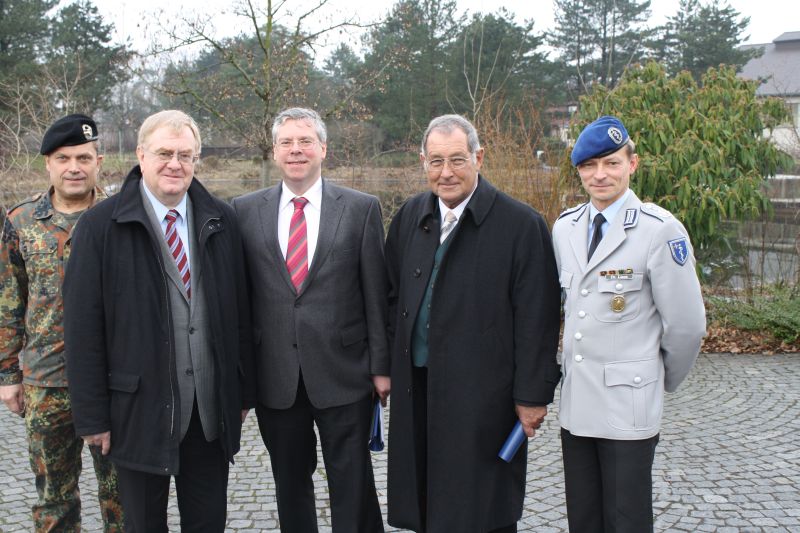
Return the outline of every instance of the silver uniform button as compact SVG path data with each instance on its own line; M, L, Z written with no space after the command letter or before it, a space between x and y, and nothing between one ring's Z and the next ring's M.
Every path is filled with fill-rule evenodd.
M589 293L588 289L583 288L580 292L582 296L587 296Z
M579 319L580 318L584 318L586 316L586 312L582 310L578 312Z
M582 334L581 332L577 332L574 334L574 338L577 340L581 340L582 338Z
M574 356L574 360L577 362L581 362L583 360L583 356L579 354L577 354Z
M618 283L615 285L615 289L619 291L623 289L623 285L622 283Z
M633 380L634 383L637 384L641 383L642 379L640 376L635 376Z

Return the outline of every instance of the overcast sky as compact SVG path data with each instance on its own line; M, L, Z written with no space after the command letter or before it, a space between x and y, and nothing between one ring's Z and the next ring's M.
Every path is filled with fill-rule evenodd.
M220 13L229 10L236 0L93 0L105 19L114 23L119 41L130 38L137 49L144 50L149 40L156 36L151 26L145 27L141 24L143 20L152 19L162 8L173 15L164 19L175 20L174 14L195 12ZM786 31L800 31L800 0L729 0L729 4L743 15L750 17L749 36L746 43L768 43ZM519 20L535 20L534 29L538 32L551 29L553 25L553 2L549 0L457 0L457 5L462 12L492 12L503 6L517 16ZM329 0L327 13L336 17L356 11L362 22L373 22L385 16L394 4L393 0ZM651 25L661 24L678 9L679 0L651 0ZM290 20L291 9L306 10L318 2L306 0L287 0L280 23L287 24ZM216 16L218 30L230 34L235 34L242 24L241 19L222 16ZM266 5L266 0L260 0L261 5ZM273 5L277 5L280 0L273 0ZM351 42L357 46L354 37Z

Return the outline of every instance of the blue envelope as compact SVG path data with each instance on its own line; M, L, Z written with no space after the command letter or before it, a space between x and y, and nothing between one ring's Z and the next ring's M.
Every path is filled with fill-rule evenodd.
M521 445L527 438L520 422L518 420L497 455L505 462L511 462L514 456Z
M376 398L372 419L369 444L369 450L376 452L382 451L384 448L384 431L383 408L380 402L380 398Z

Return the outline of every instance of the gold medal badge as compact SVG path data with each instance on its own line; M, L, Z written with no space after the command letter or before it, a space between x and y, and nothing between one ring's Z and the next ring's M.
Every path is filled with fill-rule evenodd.
M622 312L625 308L625 297L621 295L617 295L612 298L611 303L611 307L612 311L618 313Z

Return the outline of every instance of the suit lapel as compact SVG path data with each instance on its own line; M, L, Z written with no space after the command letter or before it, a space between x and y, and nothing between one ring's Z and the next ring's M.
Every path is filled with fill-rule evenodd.
M266 190L263 196L264 201L259 208L260 227L263 233L262 236L265 249L276 266L280 276L284 279L291 291L295 291L291 278L286 267L286 262L281 251L277 230L281 188L280 184Z
M308 275L300 291L300 295L311 285L314 277L326 260L332 249L344 208L344 200L336 188L323 179L322 197L319 230L316 247Z
M577 261L577 264L581 266L582 272L586 271L587 258L588 254L588 229L589 209L588 202L584 208L574 213L568 215L572 220L573 228L569 235L569 241L572 249Z

